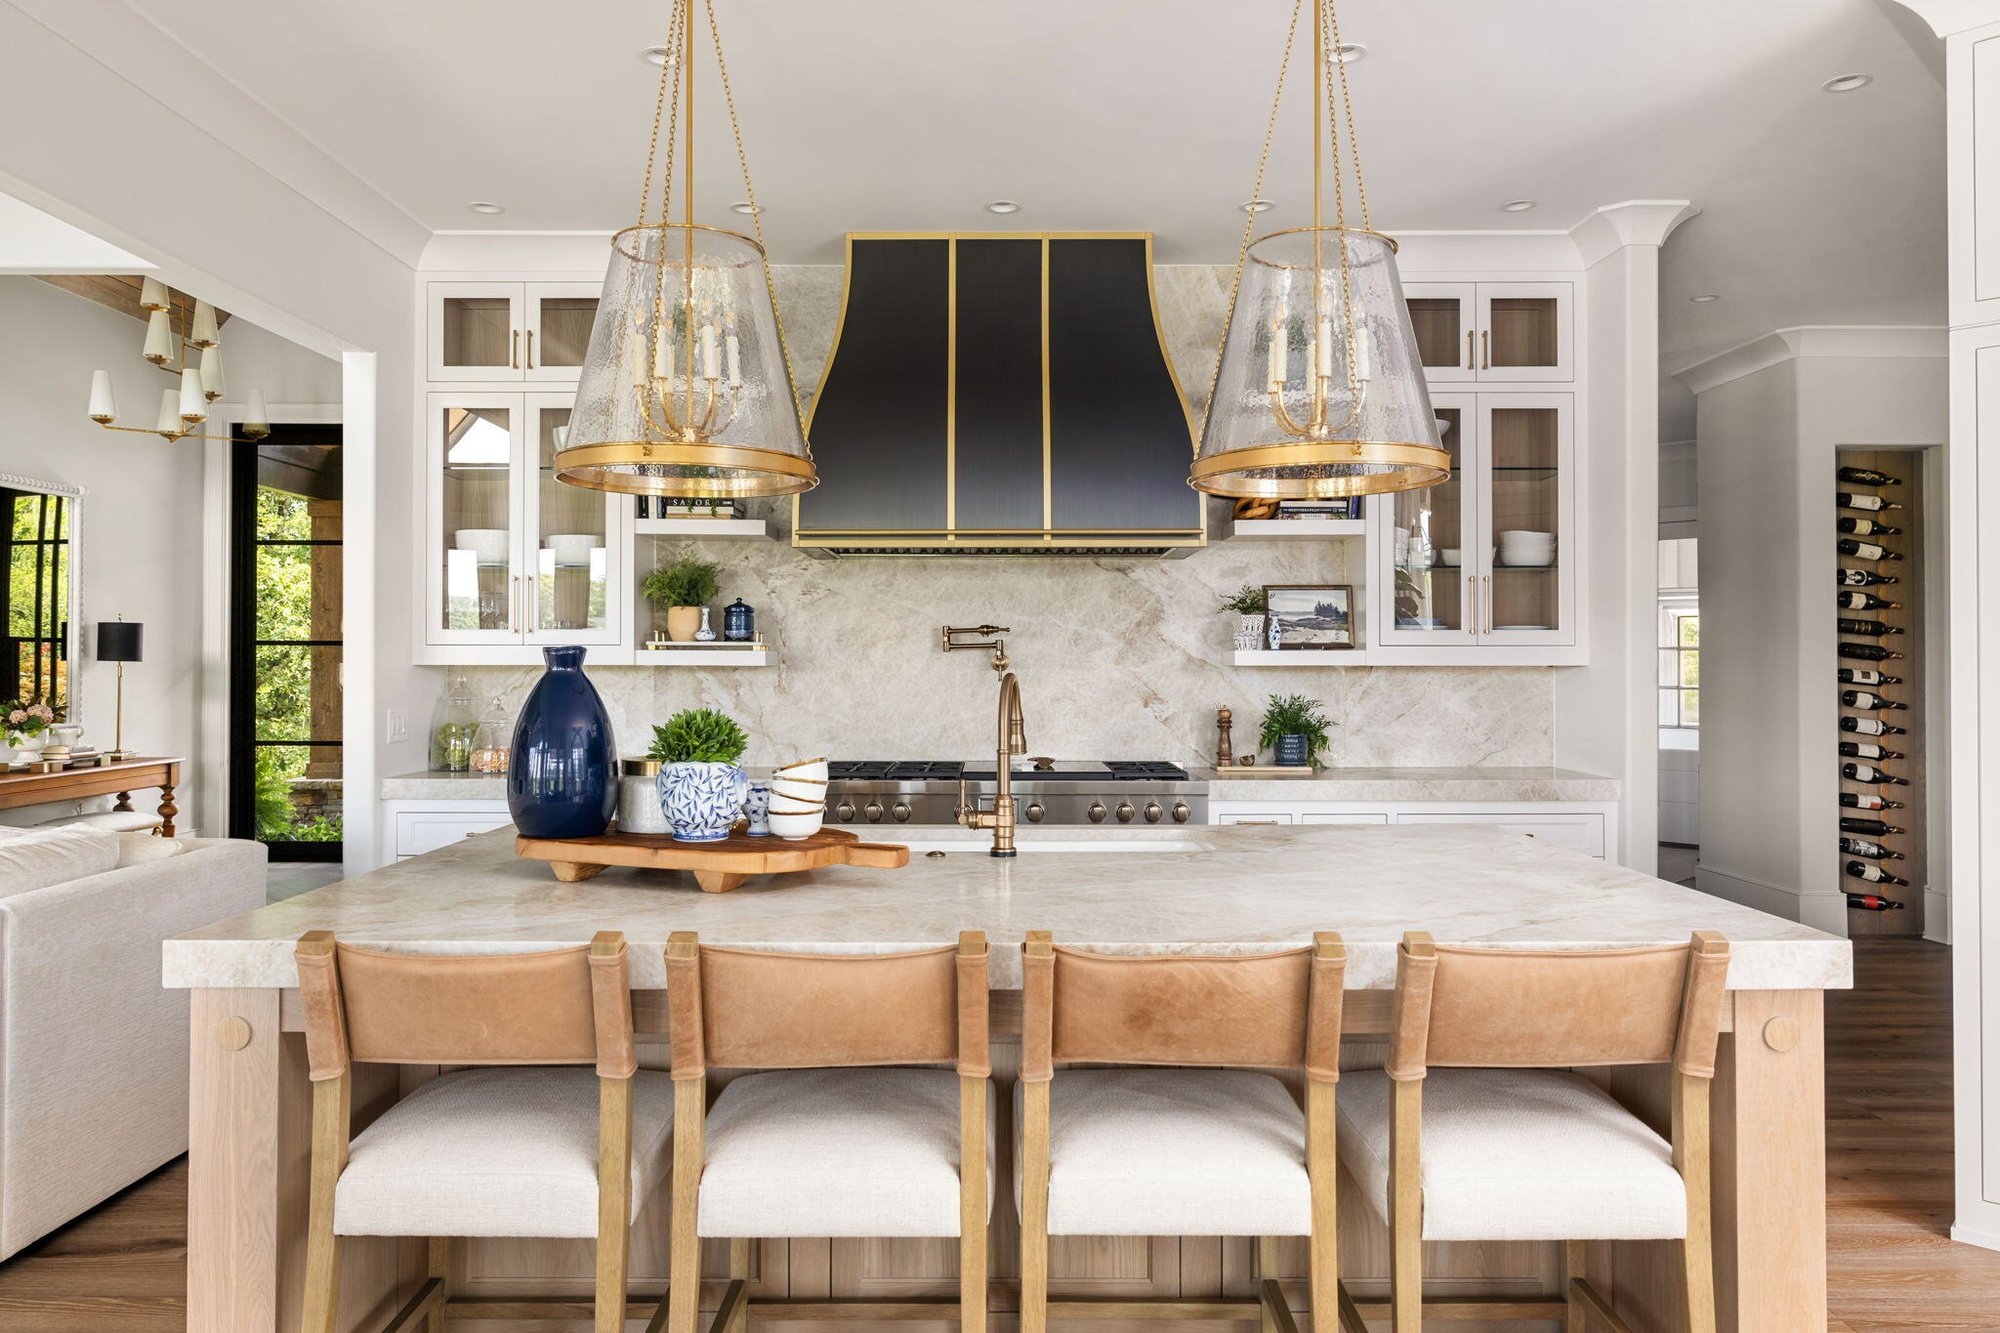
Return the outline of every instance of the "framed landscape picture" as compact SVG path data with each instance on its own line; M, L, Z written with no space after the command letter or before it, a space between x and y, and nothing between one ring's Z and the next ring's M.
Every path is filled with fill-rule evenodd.
M1351 586L1285 585L1265 585L1268 602L1268 635L1271 648L1282 650L1337 650L1355 648Z

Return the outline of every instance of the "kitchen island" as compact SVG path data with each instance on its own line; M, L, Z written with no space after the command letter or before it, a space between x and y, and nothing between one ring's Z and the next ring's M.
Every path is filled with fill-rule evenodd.
M950 942L961 929L984 929L992 942L996 1077L1008 1084L1017 1065L1021 942L1027 930L1050 929L1059 942L1129 952L1256 952L1308 943L1314 930L1339 930L1349 950L1346 1065L1379 1063L1400 934L1422 928L1444 943L1583 948L1683 942L1694 929L1719 929L1734 945L1715 1099L1716 1267L1722 1327L1767 1332L1826 1328L1821 991L1851 984L1846 941L1537 841L1475 826L1121 829L1122 839L1158 844L1116 856L1040 849L1028 830L1017 861L993 861L977 840L894 871L841 868L758 881L725 896L701 895L686 877L614 869L586 883L558 884L543 863L517 861L507 834L476 837L167 942L165 984L193 990L189 1328L244 1333L294 1327L299 1299L310 1107L291 947L303 931L327 928L351 943L442 953L516 952L581 943L602 928L625 932L646 1062L665 1064L664 943L673 930L696 930L707 942L818 952L878 952ZM1201 1298L1251 1290L1250 1243L1233 1237L1058 1238L1051 1287L1070 1296ZM759 1241L752 1295L833 1302L955 1293L953 1245L945 1241ZM458 1246L454 1288L472 1296L589 1288L589 1246L578 1242L492 1241ZM1532 1299L1559 1287L1558 1247L1518 1243L1427 1246L1437 1291L1497 1291ZM1592 1274L1637 1329L1671 1327L1672 1246L1618 1243L1591 1246ZM414 1287L423 1266L417 1242L356 1242L346 1260L348 1327L375 1328ZM1341 1201L1343 1266L1364 1305L1381 1294L1387 1234L1349 1188ZM632 1243L635 1300L658 1294L666 1278L664 1190L643 1211ZM431 1070L358 1069L356 1126L428 1077ZM1014 1221L1004 1185L994 1214L993 1309L1012 1308ZM1610 1070L1605 1085L1645 1116L1665 1114L1665 1081L1652 1070ZM1278 1248L1282 1278L1304 1278L1303 1243ZM497 1318L480 1329L549 1328ZM1001 1170L1011 1139L1002 1095Z

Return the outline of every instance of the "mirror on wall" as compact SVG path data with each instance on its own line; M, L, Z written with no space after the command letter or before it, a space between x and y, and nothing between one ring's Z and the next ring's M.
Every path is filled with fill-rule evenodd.
M73 669L76 659L79 492L60 485L0 474L0 501L5 504L4 545L5 582L0 587L0 660L7 675L0 692L6 698L48 703L61 716L76 717L77 701L73 695Z

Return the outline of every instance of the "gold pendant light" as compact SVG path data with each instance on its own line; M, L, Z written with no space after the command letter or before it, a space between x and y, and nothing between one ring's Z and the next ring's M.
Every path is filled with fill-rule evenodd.
M1225 496L1318 499L1424 488L1445 480L1450 474L1396 266L1396 241L1372 229L1333 1L1313 0L1313 136L1312 226L1279 231L1253 240L1254 211L1246 223L1209 402L1189 481L1197 490ZM1259 200L1304 0L1295 1L1252 200ZM1333 225L1323 225L1324 157L1330 150L1335 212ZM1345 174L1350 161L1360 217L1358 227L1348 226Z
M736 147L755 237L695 222L694 164L696 0L674 0L637 223L617 233L567 432L555 459L557 479L588 489L669 496L721 498L790 494L812 488L818 480L803 431L755 194L751 183L712 0L700 0ZM666 133L657 215L647 219L663 127ZM679 221L671 221L676 154L683 163Z

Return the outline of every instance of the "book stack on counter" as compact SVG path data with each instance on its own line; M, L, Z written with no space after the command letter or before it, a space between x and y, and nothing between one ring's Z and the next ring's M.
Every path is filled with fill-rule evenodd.
M739 519L747 516L743 502L731 500L640 495L635 498L635 516L639 518L700 518Z
M1903 533L1886 518L1901 506L1888 500L1879 489L1899 485L1901 480L1872 469L1843 466L1837 469L1838 630L1842 789L1839 847L1844 877L1858 882L1846 893L1849 908L1868 911L1899 910L1906 905L1882 891L1910 885L1893 871L1893 863L1905 859L1888 841L1907 831L1891 821L1905 803L1893 798L1894 788L1908 786L1908 780L1883 765L1907 757L1895 740L1908 732L1895 718L1909 708L1898 689L1906 683L1891 665L1906 656L1882 642L1905 631L1880 619L1879 613L1901 609L1882 589L1899 583L1899 575L1885 572L1904 557L1884 541Z

